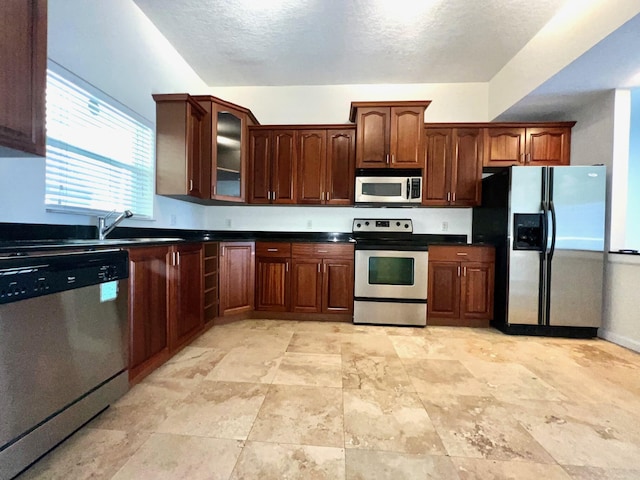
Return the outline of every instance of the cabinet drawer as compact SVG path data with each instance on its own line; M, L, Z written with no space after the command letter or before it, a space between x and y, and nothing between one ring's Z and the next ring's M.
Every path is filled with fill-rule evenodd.
M493 247L483 246L455 245L448 245L444 246L429 246L429 261L462 261L477 262L492 262L495 258L495 251Z
M354 255L354 245L346 243L294 243L292 246L292 256L295 257L336 258L345 258L352 259Z
M256 256L263 257L291 257L291 243L285 242L256 242Z

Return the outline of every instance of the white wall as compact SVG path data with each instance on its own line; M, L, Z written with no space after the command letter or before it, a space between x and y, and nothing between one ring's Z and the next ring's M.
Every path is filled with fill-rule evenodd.
M425 122L457 122L488 121L488 83L460 83L458 84L413 84L391 85L341 85L303 86L211 87L210 93L231 102L250 108L261 124L303 124L348 123L350 105L352 101L411 100L432 100L426 111Z
M205 91L206 86L131 0L88 1L82 0L48 0L48 54L49 58L95 86L155 124L155 105L150 94L182 91ZM45 162L43 158L1 158L0 164L0 222L76 224L93 224L95 219L87 216L47 213L44 207ZM170 227L174 216L176 228L202 228L204 207L161 197L155 197L155 222L126 220L122 225L150 227Z

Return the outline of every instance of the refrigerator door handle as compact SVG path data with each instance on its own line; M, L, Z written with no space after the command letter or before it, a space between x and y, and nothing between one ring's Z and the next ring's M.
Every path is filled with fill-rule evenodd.
M556 213L553 200L550 203L551 220L552 226L552 231L551 244L549 252L549 259L550 261L553 257L555 249L556 237Z

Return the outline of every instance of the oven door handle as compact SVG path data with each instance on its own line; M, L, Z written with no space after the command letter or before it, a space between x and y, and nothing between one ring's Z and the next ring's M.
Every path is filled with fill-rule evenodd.
M407 200L411 199L411 179L409 178L407 178L406 193L406 198Z

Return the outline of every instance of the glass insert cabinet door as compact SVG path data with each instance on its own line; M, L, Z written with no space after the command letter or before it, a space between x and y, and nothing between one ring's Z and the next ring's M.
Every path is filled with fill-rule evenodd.
M217 111L216 161L214 193L214 197L230 197L241 198L242 194L243 152L242 153L243 127L243 120L240 115L230 111Z
M398 257L374 256L369 258L368 279L368 283L374 285L391 285L395 286L402 285L414 285L415 282L414 275L415 258Z

